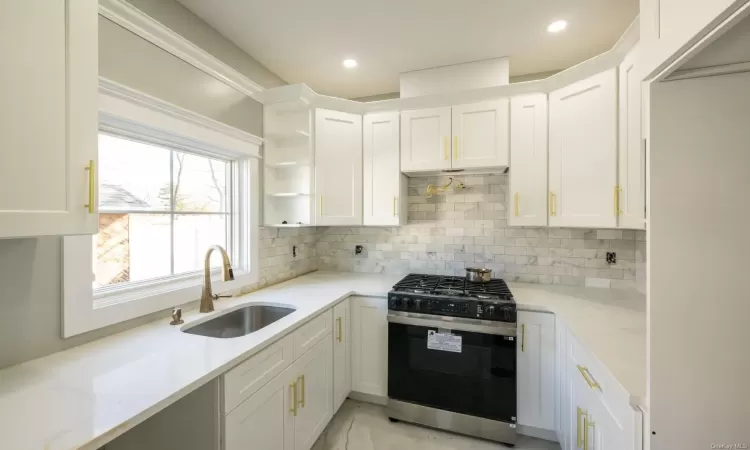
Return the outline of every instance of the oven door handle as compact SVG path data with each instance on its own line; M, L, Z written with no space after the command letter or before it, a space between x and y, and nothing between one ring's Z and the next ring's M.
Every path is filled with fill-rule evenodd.
M517 328L515 323L497 322L485 323L489 321L483 321L483 323L470 323L472 319L448 318L444 320L430 318L435 317L421 314L389 311L387 317L387 321L391 323L424 327L487 334L517 337Z

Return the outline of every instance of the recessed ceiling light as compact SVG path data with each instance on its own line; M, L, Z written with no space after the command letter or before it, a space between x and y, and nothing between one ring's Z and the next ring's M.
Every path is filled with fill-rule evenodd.
M349 69L357 67L358 64L356 60L352 59L344 59L342 63L345 68L349 68Z
M547 31L551 33L557 33L562 31L566 29L567 25L567 21L563 20L558 20L549 24L547 28Z

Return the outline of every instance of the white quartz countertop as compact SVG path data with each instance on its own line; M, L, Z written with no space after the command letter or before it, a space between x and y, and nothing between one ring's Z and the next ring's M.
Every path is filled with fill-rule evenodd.
M5 369L0 371L0 449L97 449L308 321L319 313L352 294L383 297L402 276L327 272L316 272L244 296L216 302L216 315L248 302L292 306L295 312L254 333L234 339L217 339L183 333L179 329L208 317L194 310L184 313L185 326L171 326L163 319L71 349ZM642 296L629 292L601 289L567 288L509 283L520 308L553 312L560 315L578 339L598 357L635 399L645 398L646 359L645 334L645 301Z
M646 331L646 300L644 295L633 290L569 287L563 286L552 286L509 282L509 286L520 310L551 312L560 317L580 343L596 356L630 395L630 404L646 409L647 350Z

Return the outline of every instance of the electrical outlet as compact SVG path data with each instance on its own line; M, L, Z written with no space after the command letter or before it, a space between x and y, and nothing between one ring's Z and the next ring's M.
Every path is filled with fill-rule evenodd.
M610 265L616 264L617 260L616 259L616 252L606 252L606 262Z

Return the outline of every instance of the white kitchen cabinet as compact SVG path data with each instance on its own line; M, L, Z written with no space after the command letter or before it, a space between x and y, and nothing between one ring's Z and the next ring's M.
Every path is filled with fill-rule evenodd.
M555 227L568 227L613 228L617 226L616 202L617 184L617 69L611 69L551 93L549 100L549 202L549 225Z
M387 397L388 392L387 388L388 382L387 368L388 342L387 307L387 300L383 298L354 296L350 298L352 311L352 391L383 398Z
M407 111L401 112L401 171L406 172L415 172L451 169L451 107L446 107Z
M244 450L251 448L274 450L309 450L333 416L333 408L332 404L333 368L331 334L327 338L322 340L285 370L243 402L234 410L224 417L225 450Z
M452 106L452 121L451 125L453 138L452 147L452 169L466 169L500 167L508 166L509 152L509 99L500 99L493 101L456 106Z
M332 344L330 334L328 339L324 339L298 360L294 366L299 374L297 378L298 400L298 411L294 421L294 430L295 450L306 450L310 449L333 416L333 365Z
M362 203L363 199L362 166L362 116L356 114L320 109L315 110L315 169L316 225L362 225Z
M517 422L520 425L544 430L555 431L555 350L555 318L553 314L536 312L518 311L517 324L520 335L517 341Z
M510 126L510 157L509 194L511 209L508 214L508 226L547 226L547 196L548 124L548 102L545 93L513 98L510 104L511 111Z
M646 73L650 73L670 60L673 56L681 53L681 49L703 36L711 28L705 29L718 18L726 17L738 7L745 3L745 0L640 0L640 40L644 53L641 58L644 62Z
M365 115L363 121L363 223L367 226L396 226L405 224L407 219L407 179L400 171L400 132L399 113L390 113Z
M619 67L619 109L618 190L617 194L618 222L618 228L645 229L645 186L646 182L645 149L641 131L642 127L641 112L642 86L642 75L639 69L638 60L639 50L637 46L625 58Z
M351 391L352 384L351 379L351 312L351 299L346 299L333 308L334 325L333 336L333 406L334 414L341 406Z
M52 235L95 234L98 229L96 177L98 118L98 3L92 0L68 1L27 0L23 1L5 1L0 4L0 53L4 66L0 74L0 149L0 238Z
M224 450L245 450L251 448L255 448L271 450L295 450L295 417L291 410L294 393L294 386L289 386L296 376L296 366L291 366L247 399L237 408L224 418Z

